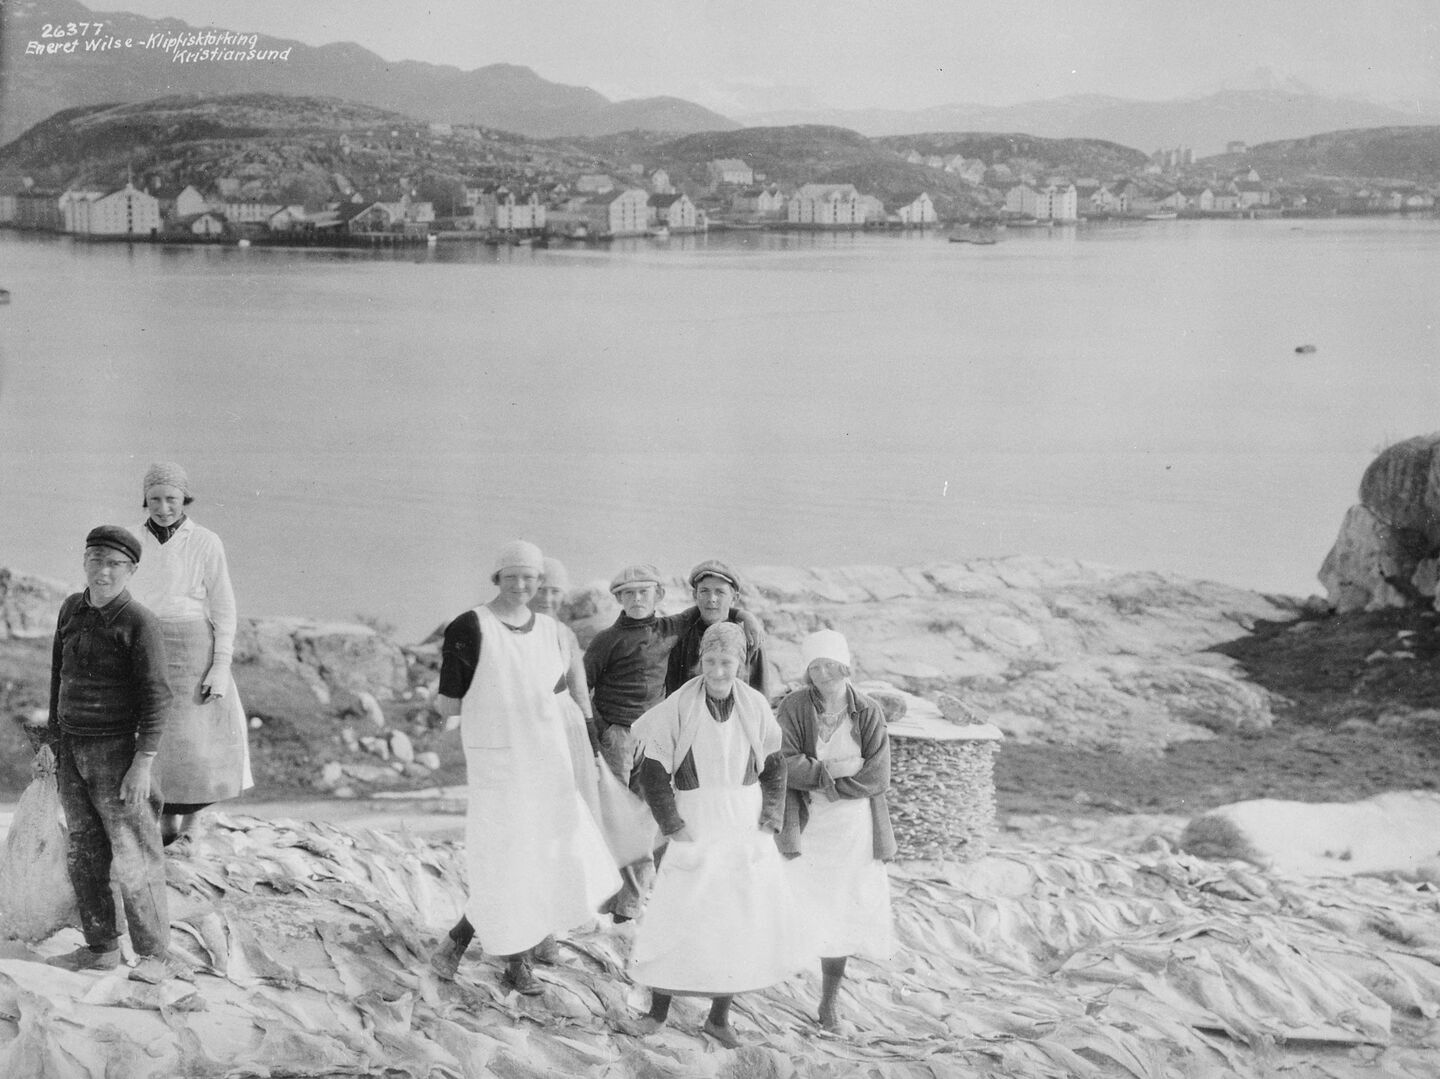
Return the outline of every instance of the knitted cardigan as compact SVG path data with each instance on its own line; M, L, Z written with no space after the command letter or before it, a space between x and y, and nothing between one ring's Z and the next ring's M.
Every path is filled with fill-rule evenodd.
M841 798L869 798L874 857L885 862L894 859L897 847L889 814L887 794L890 784L890 750L883 711L874 701L847 685L846 696L852 731L861 748L865 764L855 776L834 779L817 756L817 710L814 692L808 685L792 692L781 702L776 717L782 731L787 780L784 826L776 839L780 850L786 857L798 857L802 852L801 836L808 822L810 800L817 795L834 800Z

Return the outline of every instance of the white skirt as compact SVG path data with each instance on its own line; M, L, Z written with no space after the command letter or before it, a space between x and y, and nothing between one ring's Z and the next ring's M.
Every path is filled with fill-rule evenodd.
M874 959L888 959L896 949L891 908L889 879L884 864L873 856L872 818L868 799L843 799L831 802L818 793L810 799L808 823L802 835L801 855L784 863L796 900L812 930L812 939L818 958L860 955Z
M758 827L762 796L758 784L736 787L715 787L676 792L676 803L694 842L669 842L659 866L650 900L639 923L630 962L630 975L637 982L667 993L711 996L728 995L768 987L804 968L814 954L792 898L774 836Z

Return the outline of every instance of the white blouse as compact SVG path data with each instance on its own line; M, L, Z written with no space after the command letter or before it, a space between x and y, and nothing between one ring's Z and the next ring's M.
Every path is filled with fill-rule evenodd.
M236 604L223 545L216 534L187 518L166 543L161 544L144 524L137 531L142 544L141 558L129 585L132 596L161 619L174 621L206 619L213 629L215 657L228 659L233 652L237 618Z

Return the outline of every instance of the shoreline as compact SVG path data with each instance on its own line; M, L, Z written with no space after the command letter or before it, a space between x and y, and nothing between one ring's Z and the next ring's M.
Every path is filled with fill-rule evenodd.
M517 230L514 234L451 229L412 233L360 233L311 241L243 232L213 238L158 234L104 234L71 232L0 222L0 229L28 236L42 236L102 244L136 244L181 248L243 248L303 251L342 251L407 252L458 243L495 247L532 246L540 249L607 246L617 241L648 241L663 248L666 238L704 237L711 234L748 236L754 232L833 235L856 233L894 235L931 232L943 237L953 230L971 227L990 227L998 231L1121 225L1162 225L1171 220L1196 221L1355 220L1394 219L1415 221L1440 217L1440 210L1349 210L1265 209L1261 211L1182 211L1163 219L1146 213L1122 214L1093 213L1070 219L1035 219L1019 217L965 218L903 225L886 222L839 225L820 225L782 221L763 221L755 223L714 222L707 228L671 229L661 237L648 231L575 236L548 230Z

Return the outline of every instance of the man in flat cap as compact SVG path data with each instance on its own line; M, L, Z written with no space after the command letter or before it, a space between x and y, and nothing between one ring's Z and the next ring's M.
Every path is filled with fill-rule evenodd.
M119 934L111 885L112 876L123 903L131 942L138 961L129 976L153 983L168 977L190 977L188 970L170 956L168 905L159 819L162 797L150 774L171 702L161 631L156 618L130 595L127 587L142 552L139 540L124 528L103 524L87 534L83 562L87 587L62 603L53 644L48 736L56 752L58 790L69 828L68 870L77 898L86 945L50 961L70 970L113 970L120 964Z
M688 579L695 605L680 616L685 619L678 641L670 651L664 689L667 696L700 672L700 646L704 633L711 625L727 621L739 624L745 633L746 654L740 670L741 680L768 697L764 636L759 620L749 613L734 607L741 590L739 575L722 561L712 559L701 562L692 569Z

